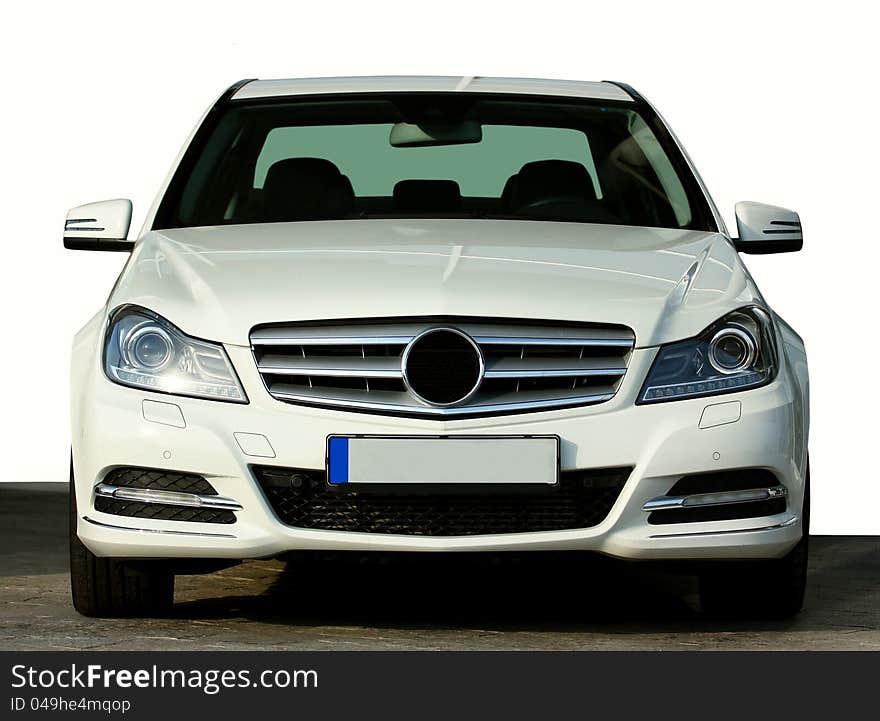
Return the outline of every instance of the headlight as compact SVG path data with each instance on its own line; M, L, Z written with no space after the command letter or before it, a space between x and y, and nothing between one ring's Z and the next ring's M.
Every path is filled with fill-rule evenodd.
M750 307L733 312L711 326L698 337L663 346L658 353L639 396L638 403L653 403L733 392L766 384L774 378L777 367L777 357L771 318L762 308Z
M142 308L126 307L114 313L106 340L104 359L105 374L113 381L128 386L159 392L210 399L246 403L246 396L222 346L188 337L166 320Z

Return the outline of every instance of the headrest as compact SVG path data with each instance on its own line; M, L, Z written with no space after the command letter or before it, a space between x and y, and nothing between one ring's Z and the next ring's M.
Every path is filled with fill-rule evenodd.
M512 206L514 195L518 180L518 173L509 177L504 186L502 192L500 199L502 209L509 210L514 206Z
M279 221L344 218L352 212L354 205L354 194L350 182L331 161L320 158L303 157L280 160L272 164L268 170L263 189L264 213L268 221Z
M395 209L418 212L455 211L461 208L462 200L458 183L453 180L435 180L409 179L396 182L393 191L393 202Z
M512 188L512 207L518 208L540 199L554 197L571 197L595 200L596 196L591 177L583 164L578 162L554 159L525 163L515 177L517 178Z

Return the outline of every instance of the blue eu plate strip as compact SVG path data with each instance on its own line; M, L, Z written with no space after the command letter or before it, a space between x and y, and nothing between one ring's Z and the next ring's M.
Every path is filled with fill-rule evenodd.
M344 437L331 437L329 440L329 458L328 462L329 484L341 484L348 483L349 471L349 439Z

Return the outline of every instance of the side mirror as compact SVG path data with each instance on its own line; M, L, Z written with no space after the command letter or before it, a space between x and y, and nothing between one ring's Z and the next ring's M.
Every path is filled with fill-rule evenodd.
M127 240L132 214L132 202L126 199L115 199L78 206L68 212L64 232L64 248L75 250L120 251L131 251L135 242Z
M752 254L761 254L801 251L803 244L801 223L797 212L783 208L754 202L738 202L735 207L736 222L739 237L733 241L737 251Z

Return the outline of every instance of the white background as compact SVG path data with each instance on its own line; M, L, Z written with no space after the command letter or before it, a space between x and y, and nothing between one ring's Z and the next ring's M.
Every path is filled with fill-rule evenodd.
M877 27L870 3L674 2L452 2L269 3L265 2L81 2L16 2L5 9L0 55L4 76L0 94L0 200L2 211L2 431L3 481L66 481L69 437L67 412L69 347L74 332L104 303L125 255L63 251L62 225L69 206L112 197L130 197L135 205L134 233L194 122L223 89L239 78L379 74L449 74L621 80L632 84L657 105L690 152L732 229L735 201L757 200L798 209L805 227L804 253L746 259L768 302L800 332L807 342L812 376L813 531L817 533L880 534L879 424L871 409L877 404L880 333L877 328L880 246L877 207L880 197Z

